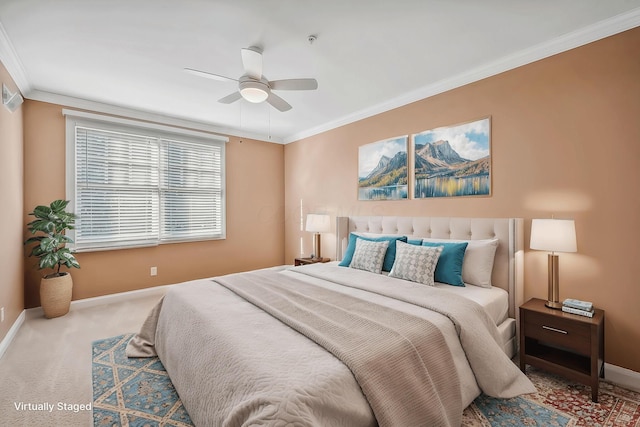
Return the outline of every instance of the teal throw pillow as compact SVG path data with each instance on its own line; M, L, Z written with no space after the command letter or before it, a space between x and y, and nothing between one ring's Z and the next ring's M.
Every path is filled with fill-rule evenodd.
M427 242L423 241L421 246L428 246L432 247L443 246L443 250L438 261L435 271L434 276L435 281L448 284L455 286L465 286L462 276L462 266L466 249L468 244L467 242L455 243Z
M382 269L384 271L390 271L394 264L396 253L396 242L399 240L406 243L408 238L405 236L387 236L375 237L377 238L359 236L353 233L350 233L348 245L342 260L339 264L339 266L347 267L350 265L355 249L357 239L362 239L368 241L378 242L383 241L388 241L389 243L385 256Z

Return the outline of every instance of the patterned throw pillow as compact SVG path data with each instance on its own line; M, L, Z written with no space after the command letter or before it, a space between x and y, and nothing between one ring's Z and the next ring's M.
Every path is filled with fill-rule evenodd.
M377 242L360 239L357 239L353 256L349 265L349 267L379 274L381 273L386 252L389 245L389 241L383 241Z
M397 241L396 256L395 262L389 276L420 283L430 286L434 286L434 274L438 259L443 250L442 246L433 247L413 245Z
M396 247L395 242L399 240L404 242L408 241L406 236L391 236L369 237L358 235L360 234L350 233L347 249L346 249L342 260L339 265L345 267L351 266L350 265L355 249L356 240L361 239L371 241L389 241L389 245L383 263L383 271L390 271L393 265L395 258ZM421 244L422 240L417 244Z

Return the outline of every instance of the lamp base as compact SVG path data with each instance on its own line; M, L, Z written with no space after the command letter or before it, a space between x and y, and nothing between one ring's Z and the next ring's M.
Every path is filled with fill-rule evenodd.
M554 309L561 309L563 305L561 302L553 301L547 301L545 304L546 307Z
M321 238L320 233L315 232L313 236L313 253L311 256L312 259L317 259L321 258Z
M554 309L562 309L562 304L559 300L559 268L558 255L551 253L548 256L548 298L545 304L546 307Z

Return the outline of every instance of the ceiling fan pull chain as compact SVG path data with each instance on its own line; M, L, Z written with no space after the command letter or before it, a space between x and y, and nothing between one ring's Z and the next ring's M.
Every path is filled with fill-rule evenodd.
M271 108L268 108L268 135L270 141L272 137L271 134Z

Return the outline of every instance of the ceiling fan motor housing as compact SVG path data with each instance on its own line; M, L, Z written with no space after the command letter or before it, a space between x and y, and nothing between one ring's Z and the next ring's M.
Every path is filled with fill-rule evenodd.
M270 88L267 81L264 77L259 80L254 79L248 76L243 76L239 82L239 90L243 98L252 103L259 103L265 101L268 97L270 92Z

